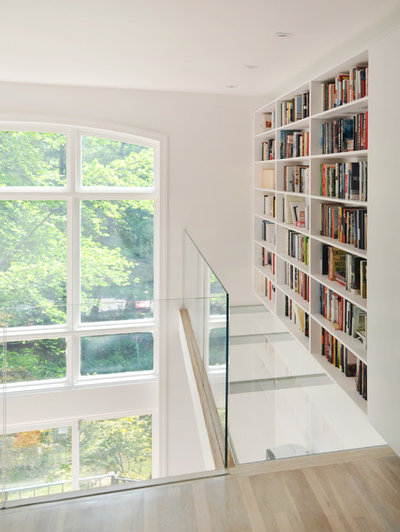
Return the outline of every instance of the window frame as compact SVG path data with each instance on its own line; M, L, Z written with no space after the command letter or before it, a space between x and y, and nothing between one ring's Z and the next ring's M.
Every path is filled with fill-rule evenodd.
M160 377L160 356L161 344L165 344L164 319L158 308L154 312L154 317L141 320L123 320L115 322L80 322L80 202L85 200L129 200L148 199L154 201L154 237L153 246L154 302L166 298L166 243L167 227L166 204L166 160L167 138L163 135L113 124L87 123L78 125L68 121L53 122L37 120L33 121L0 120L0 131L46 132L66 135L66 187L43 187L5 186L0 188L0 200L53 200L66 201L67 209L67 227L66 231L67 247L67 319L65 324L44 326L18 327L0 331L3 342L52 338L66 338L67 343L66 364L66 377L61 379L52 379L11 383L4 383L0 393L5 391L14 392L49 391L48 389L106 385L136 381L146 381ZM80 186L81 162L81 139L85 136L102 138L152 147L154 155L153 186L136 188L107 186L101 187ZM137 332L153 332L153 369L148 371L123 372L98 376L81 376L79 371L80 355L80 337L86 335L106 335Z

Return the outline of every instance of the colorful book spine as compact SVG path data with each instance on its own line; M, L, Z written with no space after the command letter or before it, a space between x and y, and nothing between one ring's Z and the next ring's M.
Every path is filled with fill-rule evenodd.
M299 331L303 333L305 337L309 337L309 316L307 312L306 312L290 298L287 296L285 296L285 316L290 319Z
M342 118L321 124L321 148L323 154L339 153L344 152L364 150L368 150L368 111L349 118Z
M342 243L349 244L359 249L367 250L367 209L363 207L346 207L343 205L321 204L321 235L337 240Z
M309 237L298 233L294 231L288 230L288 236L287 241L288 243L287 252L289 256L307 265L309 264L309 248L310 244L309 241Z
M290 263L285 263L285 284L292 290L301 296L305 301L309 302L310 294L310 285L309 276Z

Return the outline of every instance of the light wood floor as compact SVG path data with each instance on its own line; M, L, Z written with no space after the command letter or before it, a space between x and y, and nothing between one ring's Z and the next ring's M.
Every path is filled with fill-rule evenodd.
M400 532L400 459L385 446L373 449L329 454L239 467L223 476L61 502L0 511L0 532L124 532L157 531L163 532L220 531L239 532L284 531L303 532L321 531Z

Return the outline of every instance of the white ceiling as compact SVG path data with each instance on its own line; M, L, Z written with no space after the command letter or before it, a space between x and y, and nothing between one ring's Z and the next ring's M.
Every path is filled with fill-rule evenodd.
M0 80L7 81L110 87L259 95L272 93L306 68L317 67L319 59L340 49L350 55L372 39L400 22L399 0L277 0L127 0L0 0ZM290 39L279 39L273 34L280 31L294 33ZM257 69L248 69L245 65L258 65Z

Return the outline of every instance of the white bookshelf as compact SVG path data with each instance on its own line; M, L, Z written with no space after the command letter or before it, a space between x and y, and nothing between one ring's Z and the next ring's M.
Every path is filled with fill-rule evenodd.
M320 286L326 287L362 311L367 312L367 299L356 293L348 291L345 287L322 273L322 247L328 245L362 259L367 259L367 251L321 234L321 204L328 204L334 207L342 206L348 209L367 208L368 202L357 199L346 199L320 196L320 164L329 164L368 161L368 149L322 154L321 133L321 124L341 119L347 119L368 111L368 95L323 111L321 83L333 80L337 75L348 72L350 68L368 64L368 52L363 52L314 78L307 83L263 106L255 112L254 129L254 288L257 296L285 325L293 337L318 361L329 376L338 383L363 411L367 412L367 402L357 391L354 377L346 377L340 368L331 363L321 354L322 328L345 347L363 363L367 365L367 350L363 343L356 338L338 329L337 325L324 318L320 313ZM308 183L304 193L285 190L285 166L308 166ZM306 206L308 226L302 227L287 223L284 219L283 199L287 202L297 202ZM304 274L308 274L309 300L286 284L286 263L298 269L298 274L304 280ZM301 236L293 238L308 239L308 259L305 263L288 254L288 231ZM297 120L287 123L281 105L290 106L290 100L299 96L297 110L301 111L308 91L308 116L297 115ZM299 132L293 136L300 151L296 157L282 157L280 146L281 134L291 135L291 132ZM276 196L275 218L263 212L263 195ZM275 169L274 187L263 188L263 169ZM275 151L273 159L263 160L263 143L270 142L275 139ZM275 271L269 266L262 266L262 248L266 252L275 253ZM263 241L262 220L267 220L274 234L274 242ZM261 130L265 113L273 113L274 117L271 129ZM263 278L274 285L273 298L263 293ZM308 315L308 325L307 336L301 329L302 320L298 319L299 312ZM292 300L292 310L296 307L296 324L287 316L288 300Z

